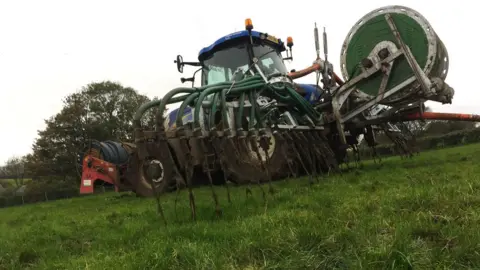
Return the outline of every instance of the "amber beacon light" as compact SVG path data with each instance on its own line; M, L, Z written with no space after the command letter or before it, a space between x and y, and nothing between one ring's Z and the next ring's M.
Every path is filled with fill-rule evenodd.
M293 39L290 35L288 38L287 36L287 45L288 47L292 47L293 45Z
M251 31L253 28L253 24L251 19L250 18L246 18L248 19L245 19L245 29Z

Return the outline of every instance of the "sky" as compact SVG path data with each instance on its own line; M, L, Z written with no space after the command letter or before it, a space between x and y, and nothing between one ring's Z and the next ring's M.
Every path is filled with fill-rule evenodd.
M313 34L313 26L316 21L320 31L326 26L328 37L329 60L333 63L336 73L341 74L339 67L341 46L351 27L368 12L384 6L397 4L415 9L428 20L447 48L451 60L447 81L456 91L452 105L430 104L437 112L455 112L480 113L478 103L478 84L467 85L467 79L478 77L475 63L480 60L475 48L479 39L477 34L477 12L464 0L465 5L442 1L389 1L274 1L268 0L256 1L186 0L178 1L66 0L0 0L0 165L12 156L28 154L39 130L44 129L44 120L61 111L63 98L89 83L110 80L129 86L150 97L160 97L170 90L181 85L180 77L187 77L194 71L194 67L185 66L183 74L178 73L173 61L177 54L181 54L185 61L196 61L200 49L209 45L222 36L244 29L244 21L247 17L252 19L255 30L268 33L285 40L288 35L294 39L293 61L287 64L288 69L301 69L310 65L316 57ZM297 81L315 83L315 75L312 74Z

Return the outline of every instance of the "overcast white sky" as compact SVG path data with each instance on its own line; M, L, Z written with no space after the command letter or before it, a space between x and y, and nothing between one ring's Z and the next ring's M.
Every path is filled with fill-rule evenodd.
M0 0L0 165L11 156L29 153L38 130L44 128L44 120L58 112L62 105L62 98L93 81L112 80L134 88L150 97L163 95L171 89L181 85L173 60L177 54L182 54L185 61L195 61L199 50L222 36L244 28L244 18L251 17L255 30L272 34L284 40L291 34L295 43L293 50L294 61L287 67L299 69L309 66L315 58L313 35L313 26L316 21L319 27L326 26L329 40L329 57L339 75L340 48L349 30L361 17L372 10L386 5L399 4L415 9L427 18L446 46L450 57L450 68L447 81L456 91L453 105L433 105L439 111L478 113L478 83L473 83L469 87L467 80L477 78L476 64L480 60L476 51L478 43L477 26L478 12L466 1L449 2L445 1L310 1L255 1L185 0L181 1L61 0ZM311 75L299 81L314 82L315 76ZM194 69L186 66L183 76L189 75Z

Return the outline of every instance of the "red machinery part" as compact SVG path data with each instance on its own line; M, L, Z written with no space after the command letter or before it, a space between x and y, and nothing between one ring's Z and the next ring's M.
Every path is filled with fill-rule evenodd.
M480 122L480 115L474 114L470 114L450 113L428 112L422 112L424 113L416 112L418 113L414 113L403 116L402 118L409 121L426 119L424 120L442 120L461 121Z
M118 180L118 173L115 165L113 164L89 155L84 158L82 166L82 174L80 188L80 194L90 194L94 193L94 185L95 181L100 180L111 184L115 186L115 191L118 192L119 190L116 184Z

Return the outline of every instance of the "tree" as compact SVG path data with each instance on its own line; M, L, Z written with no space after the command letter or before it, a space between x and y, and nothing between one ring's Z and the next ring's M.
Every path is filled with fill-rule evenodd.
M33 153L24 157L27 161L26 170L34 176L60 176L64 179L77 179L76 164L79 153L83 151L91 139L102 141L107 140L128 141L133 139L133 117L137 109L142 104L151 100L147 97L140 94L132 88L123 86L118 83L107 81L96 83L92 83L84 87L79 91L68 96L64 100L64 106L60 112L46 120L46 128L38 132L38 138L32 146ZM142 125L153 125L155 110L151 110L142 121Z
M7 177L6 170L5 166L0 166L0 179L8 178Z
M429 125L425 130L424 134L426 135L424 136L437 136L449 133L455 131L465 130L470 129L476 128L476 122L456 121L434 120L436 121L431 121Z
M6 163L2 170L2 173L6 176L13 179L17 188L23 185L24 181L24 160L20 157L14 156L10 158L9 158Z

